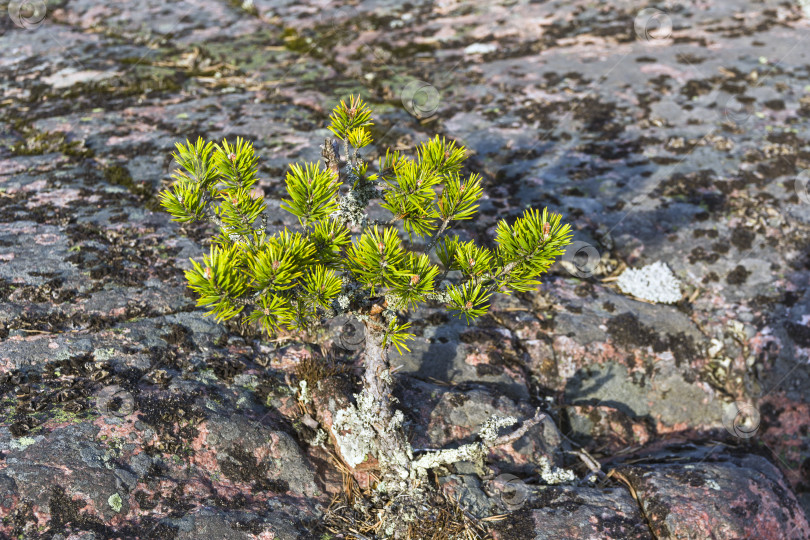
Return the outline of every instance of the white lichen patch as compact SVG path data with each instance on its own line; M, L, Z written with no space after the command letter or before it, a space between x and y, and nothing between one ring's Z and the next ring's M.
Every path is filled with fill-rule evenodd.
M483 54L487 54L496 51L498 47L496 43L476 43L466 47L463 52L468 55Z
M479 431L479 435L482 441L463 445L457 448L432 451L421 456L413 462L411 470L413 478L424 477L428 470L462 461L472 462L483 474L485 459L488 452L487 448L492 445L499 439L498 430L503 427L510 427L519 421L513 417L505 417L495 416L484 422Z
M553 468L545 456L542 456L539 461L540 471L540 476L546 484L553 485L566 483L576 481L576 476L572 471L565 469L554 467Z
M659 261L639 269L626 269L618 278L616 282L620 289L626 294L655 303L674 303L680 300L682 296L680 282L665 263Z
M389 423L389 429L392 431L400 429L404 421L404 414L400 410L396 410L391 419Z
M430 452L420 457L413 462L412 473L415 478L426 474L428 470L447 465L463 461L468 461L480 467L483 463L486 453L485 447L479 443L470 443L457 448Z
M311 397L308 390L307 383L304 379L299 382L299 393L298 398L302 403L306 405L311 401Z
M359 407L352 405L344 409L337 411L333 423L333 430L337 444L345 461L353 468L363 462L368 455L373 455L375 448L374 444L376 435L371 423L373 419L361 416L360 411L371 410L371 403L363 403L363 400L373 400L372 396L365 391L355 395Z
M503 417L496 416L484 422L479 432L481 439L488 443L495 441L498 437L498 430L502 427L508 427L517 423L517 419L513 417Z

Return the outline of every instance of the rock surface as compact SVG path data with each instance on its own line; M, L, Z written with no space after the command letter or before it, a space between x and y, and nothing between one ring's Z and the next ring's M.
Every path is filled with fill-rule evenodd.
M598 489L587 487L549 487L537 492L531 491L526 494L525 505L513 512L508 519L495 525L495 540L550 540L564 538L574 540L598 538L608 540L651 540L655 538L650 531L635 501L625 489L619 488Z
M510 518L491 523L498 538L706 538L807 538L810 503L810 222L807 40L810 20L798 1L662 2L659 12L625 0L520 2L290 2L210 0L147 2L46 1L43 21L3 8L0 35L0 398L0 538L320 538L323 511L343 484L328 444L320 446L311 418L328 423L328 407L299 406L300 380L356 392L357 349L343 343L328 374L312 368L321 361L319 348L292 342L275 343L203 317L182 276L214 229L173 224L157 204L156 193L170 184L173 144L187 138L245 137L255 141L272 231L297 222L279 207L289 162L317 160L329 111L338 100L358 91L376 108L375 145L407 151L436 132L470 147L469 170L483 174L485 194L478 217L458 228L460 237L489 242L498 219L514 217L530 204L562 212L581 249L553 267L539 293L497 298L490 315L471 328L432 305L410 314L417 339L401 359L396 393L409 421L415 448L467 443L488 414L527 416L541 406L552 420L490 456L493 479L478 479L461 463L441 481L480 514L510 510ZM675 305L653 305L624 295L612 280L626 267L638 268L664 261L684 285L684 298ZM542 463L588 476L579 449L618 475L596 484L545 485ZM656 455L671 443L696 444L675 462Z
M660 453L646 458L647 463L642 462L618 467L616 471L626 479L635 492L651 529L657 538L772 538L801 539L810 537L810 528L802 510L780 472L764 457L749 454L729 455L716 448L690 448L685 451Z

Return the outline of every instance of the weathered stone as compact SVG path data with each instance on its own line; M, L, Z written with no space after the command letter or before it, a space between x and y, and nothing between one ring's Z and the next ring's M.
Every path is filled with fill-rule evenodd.
M763 457L744 453L730 455L714 448L689 448L655 454L646 458L650 462L619 466L616 470L626 477L635 490L651 528L658 538L717 538L723 540L741 538L780 538L796 540L810 537L810 526L803 510L778 469Z
M554 540L564 538L572 540L588 540L596 538L607 540L651 540L655 538L650 531L637 505L627 490L621 488L599 489L584 487L565 487L526 488L508 493L507 503L514 509L507 517L493 525L495 540Z
M643 419L636 418L604 403L597 406L577 405L567 407L565 411L565 424L568 429L567 436L572 439L578 444L588 449L613 454L623 449L642 446L650 441L651 437L650 430Z

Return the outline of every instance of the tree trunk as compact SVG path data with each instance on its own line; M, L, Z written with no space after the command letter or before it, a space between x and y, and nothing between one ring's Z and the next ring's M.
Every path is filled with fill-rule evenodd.
M367 393L372 399L361 400L361 414L370 419L377 434L378 442L377 457L382 473L382 480L387 489L396 491L408 488L412 458L412 450L402 427L404 417L401 411L395 411L393 405L395 399L392 394L393 384L387 350L382 346L383 330L366 322L366 335L364 355L363 393Z

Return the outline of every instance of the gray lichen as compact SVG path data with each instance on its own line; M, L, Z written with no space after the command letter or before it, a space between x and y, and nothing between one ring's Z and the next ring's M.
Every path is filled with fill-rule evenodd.
M333 424L333 432L343 457L350 466L354 467L365 461L367 456L375 456L377 452L376 442L377 436L372 424L374 419L361 412L370 409L370 403L365 403L374 398L365 391L355 395L358 405L351 404L346 408L337 411Z
M548 459L543 455L539 460L540 472L540 476L546 484L553 485L572 482L576 480L575 474L570 470L554 467L552 467Z
M386 383L390 385L393 385L393 379L391 375L390 370L385 370L380 373L380 378Z
M33 438L24 436L16 439L11 439L9 446L11 450L24 450L28 447L36 443L36 440Z
M495 416L483 423L479 433L482 440L488 443L494 442L498 437L498 430L502 427L508 427L514 425L518 420L513 417L503 417Z
M358 185L349 190L347 194L340 198L338 202L338 209L330 216L337 221L356 226L364 227L368 222L368 217L366 210L369 200L376 195L373 183L363 181L357 182L357 177L352 170L348 175L347 182L352 186L356 181Z
M412 465L412 477L421 479L426 477L428 470L461 461L472 462L480 472L484 473L487 448L498 440L498 429L514 425L518 421L513 417L504 417L494 416L483 424L479 432L482 442L477 442L464 445L457 448L432 451L415 460Z

